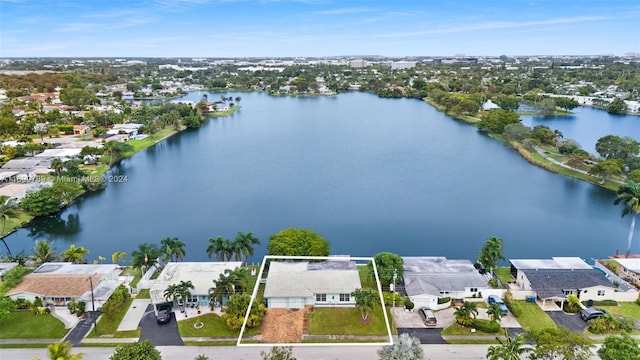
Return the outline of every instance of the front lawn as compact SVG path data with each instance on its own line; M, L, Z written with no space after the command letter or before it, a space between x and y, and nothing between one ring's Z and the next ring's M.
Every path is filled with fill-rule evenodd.
M0 322L0 339L60 339L64 337L68 331L60 320L49 314L37 315L30 311L15 311L10 313L8 318Z
M601 308L606 310L613 314L620 315L640 321L640 306L634 302L619 302L617 306L596 306L597 308Z
M178 326L181 337L232 337L237 338L240 332L230 329L223 318L217 314L209 313L196 317L178 321ZM250 328L246 328L243 336L252 336L259 333L258 329ZM205 325L198 329L193 326L197 323L202 323Z
M457 323L453 323L453 324L446 328L441 332L441 335L471 335L475 336L480 335L491 335L495 336L500 334L503 332L493 333L488 333L478 330L471 332L472 328L463 326Z
M555 323L537 304L528 302L521 300L517 300L516 303L519 303L522 310L520 316L516 317L523 329L528 333L550 327L556 327Z
M139 337L139 329L131 331L117 332L117 329L134 299L130 299L124 304L118 310L112 317L108 317L103 314L97 324L97 337L105 335L120 338L130 338ZM96 337L96 331L92 329L87 336L92 338Z
M315 308L309 319L309 334L314 335L388 335L388 333L381 307L377 304L369 314L370 323L361 323L361 313L359 309L355 308Z

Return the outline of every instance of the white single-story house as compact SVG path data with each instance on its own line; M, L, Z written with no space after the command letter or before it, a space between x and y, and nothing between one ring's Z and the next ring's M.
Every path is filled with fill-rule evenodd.
M482 110L486 111L500 108L500 106L494 103L493 103L491 99L489 99L484 103L482 105Z
M511 274L516 281L516 286L523 290L533 292L537 298L541 300L544 308L547 301L560 302L562 307L567 299L568 295L576 295L581 301L590 300L614 300L616 288L602 271L595 269L579 257L553 257L549 259L511 259Z
M406 294L414 304L416 308L425 307L431 309L438 309L450 306L448 301L438 301L442 299L462 299L472 297L482 297L482 292L490 288L486 277L480 274L469 260L449 260L445 257L403 257L404 267L403 281Z
M13 299L24 299L33 302L36 297L42 299L45 305L66 306L68 302L76 300L86 301L86 310L92 310L91 299L92 286L95 303L95 309L99 309L104 304L119 285L118 276L121 270L114 264L75 264L64 262L51 262L42 264L30 274L26 275L20 284L8 291L6 295Z
M5 273L10 270L19 265L15 262L3 262L5 263L0 263L0 280L2 280Z
M129 137L133 137L139 134L139 129L144 125L139 123L126 123L124 124L114 124L111 129L106 132L106 134L112 135L125 134Z
M617 258L615 257L610 259L615 262L616 274L621 277L625 280L636 286L640 286L640 258Z
M242 262L168 262L150 289L150 296L156 312L159 305L170 303L174 306L178 306L178 301L174 300L170 302L164 295L166 289L171 285L177 285L182 281L186 282L190 280L194 288L190 290L191 296L186 299L185 303L191 306L198 306L209 307L209 294L215 287L214 280L218 280L221 275L241 267ZM223 297L222 302L224 303L227 297Z
M350 295L355 290L362 287L358 271L355 262L346 259L312 262L286 262L274 261L270 262L264 294L267 308L302 308L309 304L319 307L355 307L355 299Z

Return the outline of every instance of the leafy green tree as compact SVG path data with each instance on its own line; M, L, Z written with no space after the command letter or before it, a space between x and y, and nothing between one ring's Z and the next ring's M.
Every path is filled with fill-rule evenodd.
M636 169L631 171L627 174L629 180L634 182L639 183L640 181L640 169Z
M392 345L387 345L378 351L378 360L419 360L424 359L424 352L419 339L415 337L412 337L406 333L402 333Z
M114 354L108 359L113 360L161 360L161 354L149 340L139 342L129 343L117 346Z
M541 143L551 145L555 144L556 134L548 127L544 125L538 125L533 128L533 137Z
M7 250L7 254L11 256L11 252L9 248L4 239L4 235L6 226L7 219L12 218L17 216L18 212L18 206L15 200L4 195L0 195L0 219L2 222L2 228L0 232L0 237Z
M293 348L290 346L287 347L283 346L273 346L269 353L261 351L260 355L262 358L262 360L297 360L293 355Z
M120 142L118 141L112 140L105 143L103 149L104 149L104 153L109 155L109 166L114 165L112 164L119 160L126 154L134 151L133 146L127 143Z
M471 326L474 320L478 314L477 304L475 302L471 302L465 301L461 306L454 310L454 315L458 324L465 326Z
M249 305L251 297L248 293L244 293L242 294L236 294L231 297L223 309L224 316L229 327L234 330L238 330L242 327L247 309ZM251 328L258 327L261 323L264 316L265 308L260 299L253 302L247 321L246 327Z
M311 230L293 228L289 228L281 231L276 234L271 235L268 247L268 255L295 256L328 256L330 253L330 244L318 234Z
M492 322L499 322L502 316L501 310L500 309L500 305L497 303L492 303L494 304L490 304L487 310L487 315L489 315Z
M10 298L6 296L0 296L0 323L8 318L11 312L11 311L15 310L16 306L14 301Z
M84 191L81 183L69 182L60 182L56 181L52 186L48 186L34 191L28 191L21 201L21 207L32 215L36 216L47 215L59 211L65 205L69 204Z
M182 261L186 253L185 248L186 244L177 238L175 237L172 238L168 237L161 240L161 245L160 250L165 261Z
M601 360L636 360L640 358L640 347L637 341L631 337L627 333L623 333L621 337L615 336L607 336L604 341L601 348L596 351Z
M369 313L373 308L376 303L376 292L370 289L357 289L350 294L355 298L356 307L360 309L362 321L363 320L367 321Z
M157 263L160 256L161 256L161 252L155 244L147 243L142 243L138 245L138 249L132 252L132 257L131 262L132 266L136 269L140 269L144 273Z
M480 252L477 259L480 264L492 274L493 274L493 270L497 265L499 260L505 260L503 253L503 239L492 237L487 239Z
M530 335L532 339L537 343L530 357L533 360L552 360L556 359L577 360L586 360L590 359L592 355L591 350L593 343L590 339L585 337L580 334L571 332L566 327L551 327L535 332Z
M626 164L632 156L637 155L640 151L640 143L629 137L621 137L614 135L606 135L597 140L595 147L599 155L606 159L622 159Z
M374 259L381 285L387 286L394 282L394 271L396 278L396 284L401 281L404 272L403 261L399 255L388 252L382 252L375 255ZM370 276L374 276L372 261L367 264Z
M532 136L532 130L528 127L519 122L511 124L505 126L503 133L506 139L510 141L521 141Z
M607 107L607 111L612 114L625 114L627 110L627 106L624 100L616 97Z
M82 109L88 105L99 103L96 97L95 92L90 89L86 88L71 87L67 87L60 91L60 100L64 103L68 105L76 106Z
M520 98L516 96L512 95L499 95L496 100L496 102L502 109L510 111L514 111L518 109L520 105Z
M500 109L495 109L489 111L484 114L480 122L477 123L477 127L482 131L487 131L493 133L502 133L507 125L515 123L519 123L521 121L518 115L512 112L506 110Z
M552 99L548 98L544 98L540 102L536 104L536 107L540 109L542 114L545 116L551 116L555 114L556 106L556 102Z
M72 354L72 347L71 343L67 342L56 342L47 346L47 352L51 360L82 360L84 353Z
M631 221L630 230L627 243L626 257L630 255L632 241L635 228L635 223L637 214L640 213L640 184L632 181L627 181L618 188L617 192L617 197L614 201L614 205L622 204L623 206L621 216L631 215Z
M623 165L619 159L608 159L599 162L591 167L588 172L590 174L596 176L603 178L602 179L601 183L605 183L607 179L611 178L613 176L618 176L622 174L623 169Z
M208 238L209 245L206 250L208 257L211 258L211 256L215 254L219 261L231 260L232 254L233 256L233 251L230 240L227 240L220 236L216 238Z
M505 331L506 338L504 339L497 337L498 345L493 345L488 348L486 356L488 360L520 360L524 354L531 351L531 349L524 346L525 344L525 339L523 335L519 333L514 339Z
M34 262L38 265L42 264L42 263L55 261L58 257L57 250L53 247L51 242L43 240L36 240L35 246L32 250Z
M71 244L69 249L65 250L61 252L62 262L68 262L80 264L84 263L84 259L89 253L89 251L83 247L78 247L77 248L75 244Z
M565 110L569 111L575 108L580 106L579 102L571 98L563 97L555 97L554 99L557 106Z

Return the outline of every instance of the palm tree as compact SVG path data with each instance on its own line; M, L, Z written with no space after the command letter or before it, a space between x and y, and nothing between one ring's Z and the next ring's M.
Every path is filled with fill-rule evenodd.
M209 295L212 300L214 299L220 304L222 304L222 299L224 295L231 295L235 294L236 290L236 285L238 281L238 276L234 272L229 270L225 270L225 272L219 275L219 280L213 280L214 285L215 285L214 289L210 291Z
M57 342L47 346L47 350L50 360L82 360L84 353L73 354L71 353L72 349L71 343L67 342Z
M156 265L161 254L160 250L158 248L155 244L147 243L142 243L138 245L138 250L132 252L132 256L131 263L134 268L140 269L143 273L147 271L152 266Z
M494 304L490 304L488 310L487 308L487 313L490 317L491 321L495 322L499 322L502 316L502 314L500 308L500 304L496 303L492 303Z
M51 161L50 168L53 169L56 174L59 174L62 170L64 168L64 164L62 160L61 159L56 157L57 158L52 159Z
M0 218L2 221L2 229L0 232L0 237L7 250L7 254L11 257L11 252L9 248L4 239L4 235L6 224L7 219L14 217L18 214L18 206L15 200L7 196L3 195L0 198Z
M629 257L635 226L636 215L640 212L640 184L632 181L628 181L621 185L617 191L617 197L614 201L614 205L623 204L621 216L631 215L631 222L630 231L628 237L627 248L625 257Z
M175 300L178 295L178 285L175 284L171 284L165 289L163 294L165 299L172 302Z
M115 264L119 261L125 264L126 260L127 253L122 251L117 251L119 252L114 252L112 255L112 263Z
M457 322L461 325L466 326L470 326L478 314L477 305L475 302L465 302L453 312Z
M31 249L33 253L33 258L37 265L39 265L46 262L50 262L55 260L58 256L56 249L52 247L52 243L47 241L38 241L38 239L35 243L35 247Z
M621 175L623 171L623 165L616 159L608 159L599 162L591 167L588 172L591 176L592 175L603 178L602 179L600 184L604 184L610 177L617 176Z
M233 242L234 246L232 247L235 249L239 249L240 253L240 260L242 260L244 265L246 264L248 257L254 255L254 249L253 245L260 245L260 239L253 237L252 231L245 234L239 231Z
M88 255L89 251L83 247L76 247L75 244L71 244L69 249L65 250L61 252L62 260L65 262L80 263L84 263L84 257Z
M180 281L180 282L177 286L177 292L180 297L182 301L183 306L183 310L187 309L186 308L186 299L191 296L191 291L189 291L194 289L194 286L191 281Z
M219 235L216 239L210 238L208 240L210 244L207 248L207 253L210 258L214 253L220 261L230 260L233 253L230 241L225 239L220 236Z
M167 237L161 241L161 246L160 250L164 257L165 261L181 261L186 254L185 249L185 243L175 237L171 238Z
M502 339L496 336L496 339L500 345L494 345L489 347L486 356L490 360L519 360L523 354L532 350L524 347L525 341L523 334L519 334L514 338L510 337L507 331L505 331L506 339Z

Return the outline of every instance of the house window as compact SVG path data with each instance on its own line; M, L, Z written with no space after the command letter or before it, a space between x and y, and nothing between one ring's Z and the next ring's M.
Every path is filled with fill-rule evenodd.
M326 299L326 294L316 294L316 302L324 302L328 301Z
M476 288L470 288L470 292L474 292L472 293L478 292L478 289Z
M598 296L605 296L605 290L598 290L597 295Z
M564 294L567 295L573 294L572 293L572 291L570 290L564 290Z
M340 294L340 296L339 300L342 302L349 302L350 300L350 294Z

